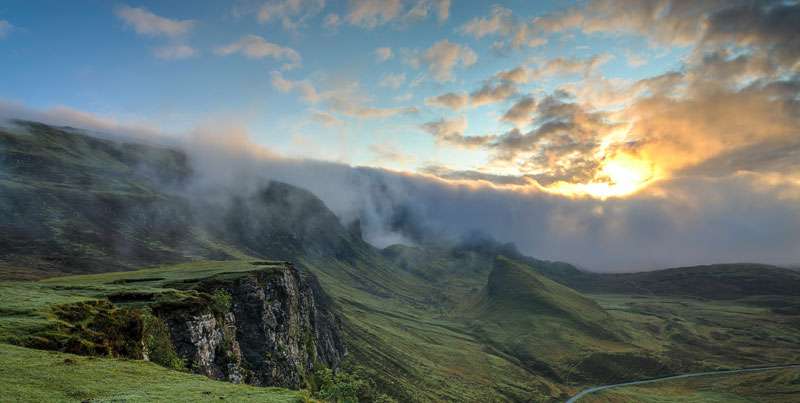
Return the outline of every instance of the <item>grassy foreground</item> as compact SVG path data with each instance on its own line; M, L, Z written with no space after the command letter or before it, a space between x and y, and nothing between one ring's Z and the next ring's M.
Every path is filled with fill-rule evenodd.
M210 401L263 402L300 402L304 400L303 393L284 389L255 387L211 380L203 376L169 370L152 363L141 361L78 356L69 354L29 349L0 343L0 402L61 402L90 401L97 402L120 401L132 402L157 401L184 402Z

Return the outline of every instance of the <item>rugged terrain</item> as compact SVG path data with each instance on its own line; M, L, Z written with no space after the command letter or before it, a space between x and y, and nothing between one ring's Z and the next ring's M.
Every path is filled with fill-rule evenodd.
M319 390L317 370L331 367L357 374L375 389L399 401L559 401L585 386L692 371L799 362L800 276L796 272L764 265L723 265L615 275L584 272L566 263L542 261L522 255L514 247L482 237L438 241L419 246L394 245L382 250L362 240L357 223L345 225L314 194L287 184L265 180L254 187L236 190L211 187L199 180L188 154L173 149L94 138L75 130L24 122L0 132L0 277L9 281L0 283L0 342L80 354L147 359L173 369L196 372L211 378L253 384ZM9 363L22 368L23 357L37 358L41 352L5 346ZM88 388L81 398L99 398L118 391ZM157 369L135 360L131 363L148 371ZM28 365L25 374L46 369Z

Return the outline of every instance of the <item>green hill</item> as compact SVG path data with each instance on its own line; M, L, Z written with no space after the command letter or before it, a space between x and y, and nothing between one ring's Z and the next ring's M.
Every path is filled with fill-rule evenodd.
M505 321L517 314L529 315L552 316L571 321L577 325L598 331L601 329L605 330L614 327L611 318L597 303L573 290L544 277L523 263L513 261L502 256L496 258L480 303L481 315L499 321Z

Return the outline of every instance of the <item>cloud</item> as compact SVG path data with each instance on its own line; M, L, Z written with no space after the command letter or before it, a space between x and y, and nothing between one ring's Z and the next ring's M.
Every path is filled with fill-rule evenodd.
M380 64L380 62L384 62L392 58L393 56L393 52L391 48L387 47L380 47L375 49L375 55L376 59Z
M693 43L701 33L705 22L704 18L706 14L726 4L743 3L735 0L728 2L720 0L642 2L633 0L593 0L582 6L558 12L534 19L534 25L547 32L561 32L573 29L577 29L587 34L600 33L625 34L638 34L645 35L652 40L664 44L685 45Z
M434 13L436 14L438 23L442 23L448 19L449 17L450 0L418 0L412 4L412 5L403 18L403 21L407 23L411 23L426 19L430 15Z
M397 89L404 83L406 79L406 75L403 73L399 73L395 74L384 74L379 82L379 86L383 87L387 87Z
M726 45L735 44L762 53L772 62L788 68L795 68L800 57L800 47L797 38L800 33L800 4L775 1L766 3L760 7L748 3L733 5L717 11L707 17L704 35L701 41L702 46L713 45Z
M643 66L647 64L647 60L641 55L633 53L629 51L626 51L625 56L627 64L632 67L639 67Z
M327 29L334 29L338 27L341 23L341 19L338 14L332 13L326 16L323 21L323 26Z
M279 0L264 3L258 10L256 15L258 22L265 24L274 21L280 21L284 29L291 31L295 31L306 24L307 20L320 14L325 6L325 0Z
M465 137L466 122L463 118L458 120L442 120L426 123L422 128L444 143L458 146L484 149L492 153L492 166L510 168L521 175L528 175L544 186L548 186L557 182L581 183L593 180L600 175L601 161L595 156L602 146L602 139L618 127L603 113L584 110L580 105L574 103L568 94L558 93L546 97L537 103L530 97L520 98L500 119L520 126L531 123L533 129L525 133L516 128L502 134Z
M384 143L376 143L369 146L369 151L375 155L375 159L379 162L389 162L403 165L413 163L416 159L411 155L403 152L393 145Z
M610 61L614 57L608 54L600 54L585 58L568 58L560 57L549 59L532 68L521 66L511 70L499 72L496 76L499 79L515 83L528 83L555 76L580 75L586 77L595 74L598 68Z
M513 96L517 93L517 89L512 82L506 81L489 80L482 85L482 87L468 94L461 92L450 92L438 96L426 98L425 103L430 106L450 108L454 110L458 110L467 106L476 107L494 103L501 102Z
M420 127L425 131L431 134L439 142L466 148L474 148L482 146L488 143L494 137L490 136L465 136L464 133L467 128L467 120L462 116L455 119L449 120L442 119L425 123Z
M354 0L350 2L350 7L346 19L350 24L366 28L374 28L378 26L386 24L399 16L402 8L402 4L401 0Z
M653 42L664 45L693 46L703 42L732 43L742 46L764 45L766 51L774 53L775 57L796 57L800 51L792 37L798 35L798 3L769 0L757 2L745 0L657 1L644 2L633 0L592 0L582 5L534 19L534 25L546 32L561 32L576 29L588 34L601 33L635 35L644 35Z
M322 98L322 94L321 96L311 82L305 80L297 81L288 80L284 78L281 72L277 71L273 71L271 74L271 82L273 87L284 93L294 91L298 92L303 100L312 104L319 102Z
M195 22L191 20L178 20L166 18L156 15L144 8L137 8L124 5L116 8L116 15L123 20L126 24L134 29L138 34L150 36L165 36L174 38L187 34L194 26Z
M468 67L472 65L477 61L478 56L472 49L465 45L454 44L445 39L434 44L422 54L422 58L428 67L435 80L443 82L454 80L453 71L456 67Z
M480 106L503 101L516 94L517 90L513 84L508 82L502 82L498 83L486 82L481 88L475 91L470 94L470 102L472 106Z
M511 31L513 23L511 10L498 5L493 5L491 11L490 17L477 17L472 19L460 27L458 31L464 34L470 35L477 39L493 34L501 34L508 35Z
M443 107L449 108L454 110L458 110L468 105L469 97L466 93L458 93L450 92L434 97L426 98L425 103L430 106Z
M441 23L448 20L450 11L451 0L434 0L435 5L438 23L439 21Z
M492 48L496 51L502 53L510 49L517 49L523 46L532 47L532 48L541 46L547 43L547 39L537 35L537 31L532 28L527 22L518 22L510 9L497 5L491 7L490 16L482 17L476 17L470 20L457 29L459 33L479 39L489 36L496 36L501 38L493 44Z
M321 98L328 109L332 112L338 113L347 116L366 119L385 118L401 115L408 115L415 114L419 112L417 108L411 106L405 107L392 107L388 108L372 106L373 101L363 90L358 82L339 82L335 88L320 93Z
M371 119L378 118L386 118L401 115L415 114L419 112L417 108L413 107L380 108L361 105L348 102L341 102L333 101L330 107L335 111L351 117Z
M414 107L401 107L385 108L370 106L371 99L363 95L358 82L343 83L337 88L320 91L308 80L288 80L278 71L272 71L271 76L272 86L283 93L296 92L306 102L310 104L321 104L326 107L328 111L352 117L369 119L380 118L385 118L400 115L418 114L418 109ZM394 79L387 81L392 84Z
M0 20L0 39L4 39L14 28L14 26L7 21L5 20Z
M442 23L449 18L451 0L350 0L348 12L345 18L349 24L360 27L370 29L391 23L398 27L424 20L435 14L438 22Z
M500 175L476 171L454 171L440 167L426 167L421 175L368 168L356 168L339 163L285 158L255 143L244 127L236 125L206 125L170 141L166 134L77 111L64 109L40 111L0 101L0 116L24 118L137 136L150 132L161 141L186 150L192 163L192 191L210 190L203 195L225 195L219 200L252 194L272 179L308 189L323 200L345 224L359 218L366 239L379 247L398 242L425 242L426 236L444 234L455 238L477 229L504 242L515 242L524 253L544 259L568 261L589 269L603 271L627 271L706 263L753 261L777 264L798 264L800 257L800 177L789 178L770 172L747 172L710 176L686 175L663 180L633 196L601 200L585 197L566 197L546 192L528 177ZM759 155L765 156L772 153L764 150Z
M178 60L183 59L190 58L197 55L198 53L195 49L187 45L175 44L177 45L170 45L159 47L154 50L154 55L158 58L164 60Z
M517 101L501 118L502 121L510 122L519 127L531 123L533 118L533 113L536 109L536 102L532 97L526 96Z
M60 126L68 126L83 129L90 130L92 134L102 137L116 137L123 136L146 142L156 139L164 138L168 135L159 128L146 121L121 120L111 117L94 114L64 106L57 106L46 109L33 109L22 104L0 99L0 122L15 119L25 120Z
M610 59L608 55L596 55L587 59L558 58L499 72L472 96L485 95L487 99L505 99L487 96L501 84L526 83L558 75L579 75L580 81L567 83L535 104L531 101L513 106L501 119L519 125L531 123L530 131L515 129L488 137L479 147L491 153L491 162L478 169L510 171L533 179L546 190L566 194L592 194L597 195L643 191L658 182L688 175L692 177L727 177L749 173L777 175L787 178L797 177L800 167L797 158L800 140L800 104L797 100L800 84L797 73L800 57L794 39L798 28L793 22L800 14L800 7L781 2L748 7L731 4L696 2L693 6L704 21L694 33L696 22L687 20L690 27L680 26L666 39L694 45L681 65L673 71L636 81L603 78L597 68ZM584 19L565 18L556 25L579 21L574 27L600 29L600 24L589 25ZM682 3L674 9L660 11L668 17L672 12L689 13Z
M524 66L520 66L513 69L499 72L495 77L503 81L507 81L513 83L521 84L529 82L529 73L528 69Z
M245 35L237 41L227 45L216 48L214 53L223 56L240 53L248 58L255 59L261 59L267 57L279 60L284 60L289 61L283 67L287 69L297 67L301 61L301 57L299 53L293 49L272 43L257 35Z
M340 126L345 123L333 115L327 112L321 111L315 111L311 113L312 120L313 120L321 124L326 127L333 127Z

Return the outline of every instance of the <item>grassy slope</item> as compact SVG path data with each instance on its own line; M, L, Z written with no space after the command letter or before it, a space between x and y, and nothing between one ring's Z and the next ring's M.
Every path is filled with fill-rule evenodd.
M759 402L790 403L800 401L800 369L784 369L764 372L714 376L670 381L645 385L626 387L604 391L585 397L579 401L585 403L664 403L677 401L691 403L755 403Z
M800 362L800 315L793 312L787 314L776 311L776 307L800 303L798 299L789 297L716 301L705 301L688 298L620 295L593 295L595 299L632 335L632 343L639 348L650 351L663 357L671 363L676 372L689 372L693 368L726 369L773 364L777 365Z
M0 401L69 401L89 399L104 401L154 401L196 401L230 399L237 401L299 401L301 396L300 392L274 388L258 388L213 381L204 377L168 370L146 362L82 357L52 352L45 352L0 344ZM119 272L54 278L39 282L0 282L0 342L21 340L26 337L53 329L57 320L51 309L61 305L135 292L175 297L176 293L187 293L173 288L177 286L183 287L201 279L233 277L256 270L279 270L283 267L281 262L260 262L257 266L248 261L234 261L216 262L209 261L167 266L131 272ZM72 365L64 365L65 359L71 360Z
M121 297L131 293L142 294L153 294L157 298L174 298L193 293L175 289L184 289L195 281L215 277L232 277L256 270L280 270L284 263L259 261L257 266L248 261L202 261L127 272L116 272L88 275L58 277L36 282L0 282L0 342L7 342L40 332L53 326L56 319L52 313L52 307L82 301Z
M563 389L540 375L529 373L512 358L493 349L476 336L468 323L445 314L446 307L432 305L427 298L437 293L432 285L401 272L395 273L398 293L382 294L365 287L353 287L349 277L363 275L365 268L355 270L344 264L323 269L315 266L314 262L305 261L305 266L315 272L326 290L336 301L345 320L352 363L366 367L380 385L403 401L493 401L502 396L506 399L542 401L567 394ZM368 268L389 276L393 268L380 266L380 261Z
M131 402L174 401L190 402L205 401L270 402L303 402L303 393L277 388L262 388L210 380L203 376L169 370L147 362L81 356L23 348L0 343L0 400L7 402L70 402L88 400L101 402L122 401Z
M629 352L635 350L626 341L626 335L619 330L613 318L592 300L568 288L547 279L525 264L501 257L496 260L485 290L474 310L477 315L471 323L485 341L519 360L521 364L532 371L544 373L563 382L582 381L579 376L576 380L573 369L574 363L584 355L596 352Z

